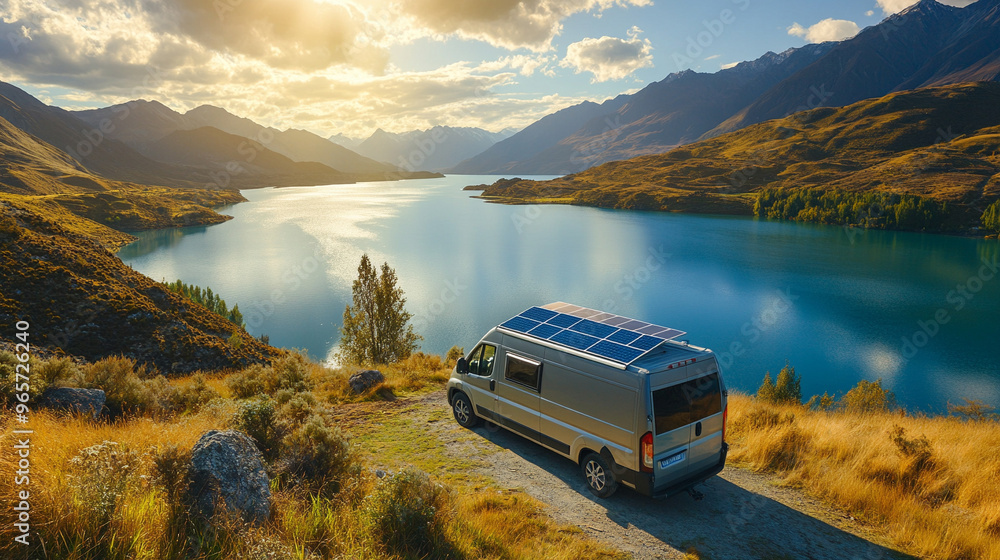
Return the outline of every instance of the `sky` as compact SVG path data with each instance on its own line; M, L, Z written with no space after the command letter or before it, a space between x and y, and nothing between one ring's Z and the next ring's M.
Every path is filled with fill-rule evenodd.
M678 71L714 72L742 61L809 43L845 39L914 3L910 0L698 0L134 0L3 0L0 4L0 80L13 83L47 103L69 109L101 107L138 98L156 100L180 112L208 103L272 127L306 129L324 136L339 134L362 139L378 128L398 133L437 125L481 127L488 130L519 129L552 112L585 100L598 101L633 91ZM950 5L965 6L970 0L945 0Z

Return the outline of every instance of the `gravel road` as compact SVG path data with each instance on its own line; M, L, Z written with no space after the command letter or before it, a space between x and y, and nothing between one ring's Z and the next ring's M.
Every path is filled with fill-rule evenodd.
M698 502L686 493L655 501L623 487L608 500L591 496L575 463L502 428L486 424L474 429L475 438L453 421L443 390L407 402L415 405L402 412L440 439L446 453L456 457L477 456L484 465L479 473L493 479L500 488L520 489L547 505L547 514L559 521L577 526L592 537L639 559L683 559L688 551L696 558L727 559L761 559L870 560L911 557L886 546L885 540L865 525L796 489L778 486L770 476L728 466L720 475L697 487L705 496Z

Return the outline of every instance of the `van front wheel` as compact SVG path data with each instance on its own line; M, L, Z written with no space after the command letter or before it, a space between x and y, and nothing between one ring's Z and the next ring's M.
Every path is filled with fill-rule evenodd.
M453 413L456 420L463 428L472 428L476 426L480 423L480 418L474 413L471 402L464 393L458 392L454 395L452 402Z
M618 484L608 463L601 455L592 452L585 456L581 464L582 471L587 483L589 490L595 495L601 498L605 498L609 497L617 490Z

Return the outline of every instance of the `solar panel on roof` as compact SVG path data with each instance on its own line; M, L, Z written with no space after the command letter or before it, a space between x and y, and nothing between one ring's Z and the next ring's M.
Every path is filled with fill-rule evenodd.
M578 323L581 319L574 317L570 315L560 313L555 316L547 321L549 323L555 325L559 327L566 328Z
M579 350L585 350L600 340L595 337L567 330L564 330L551 337L551 340Z
M588 351L597 355L621 362L628 363L642 355L644 351L619 344L606 340L602 340L590 348Z
M571 330L598 337L599 338L604 338L618 330L614 327L593 321L588 319L585 319L569 328Z
M650 350L663 341L663 339L656 337L644 335L629 344L630 346L645 350Z
M641 336L639 333L632 331L621 329L606 338L609 340L621 344L627 344L635 340Z
M544 323L532 329L527 334L547 339L564 329L550 324Z
M620 364L624 366L640 358L666 340L678 337L685 332L612 314L561 302L531 308L500 325L511 331L524 334Z
M519 332L526 333L533 328L539 325L539 322L521 316L517 316L509 320L502 324L503 327Z
M557 315L557 312L537 307L533 307L520 314L520 316L541 322L543 322Z

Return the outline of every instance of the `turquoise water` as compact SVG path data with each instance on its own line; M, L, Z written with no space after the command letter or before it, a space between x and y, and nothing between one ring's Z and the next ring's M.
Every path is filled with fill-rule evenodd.
M530 306L560 300L627 315L687 331L691 344L711 347L720 355L729 386L753 391L767 369L776 374L788 359L802 376L803 394L844 392L861 379L882 379L908 407L937 412L966 396L1000 406L1000 327L1000 281L990 269L1000 253L998 241L765 221L743 218L617 211L567 206L503 206L470 198L463 185L493 182L495 177L451 176L440 179L243 191L249 201L223 209L235 219L216 226L147 232L118 254L128 265L157 280L179 279L211 288L242 310L252 334L268 334L273 345L306 349L312 356L325 360L334 348L360 256L365 251L378 263L386 261L397 271L425 351L444 354L453 344L469 349L487 329Z

